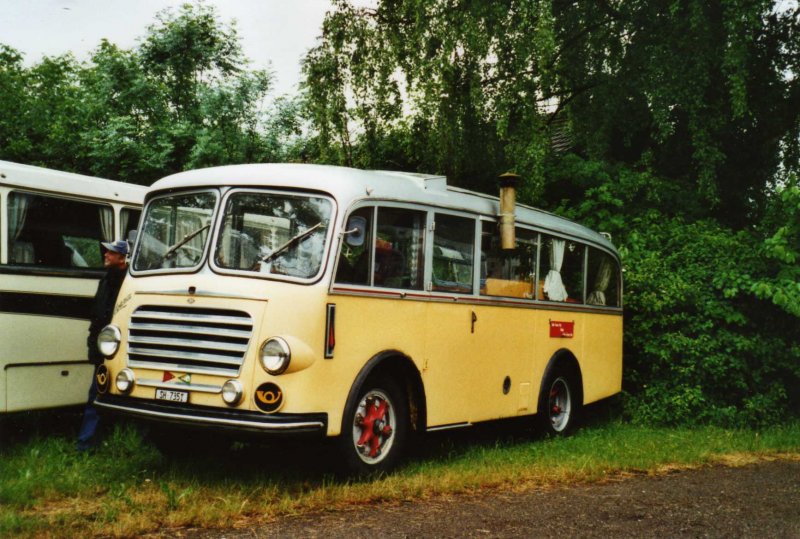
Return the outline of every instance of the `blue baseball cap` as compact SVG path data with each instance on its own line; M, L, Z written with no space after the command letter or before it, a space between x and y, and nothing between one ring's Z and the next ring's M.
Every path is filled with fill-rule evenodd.
M110 251L118 253L123 255L127 255L129 250L127 241L122 240L118 240L113 242L101 242L101 245L106 249Z

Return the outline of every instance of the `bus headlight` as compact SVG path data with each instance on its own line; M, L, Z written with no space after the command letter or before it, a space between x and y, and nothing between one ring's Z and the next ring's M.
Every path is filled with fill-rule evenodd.
M121 393L126 394L130 393L134 387L135 379L135 375L130 369L126 368L121 370L116 377L116 382L115 380L116 387Z
M241 401L243 394L243 386L238 380L227 380L222 387L222 398L225 403L231 406L235 406Z
M291 360L291 351L286 341L278 337L273 337L266 340L261 347L260 354L260 359L262 367L271 375L278 375L284 372L287 368Z
M110 358L114 356L118 350L121 339L121 332L115 325L106 325L100 332L97 338L97 348L104 357Z

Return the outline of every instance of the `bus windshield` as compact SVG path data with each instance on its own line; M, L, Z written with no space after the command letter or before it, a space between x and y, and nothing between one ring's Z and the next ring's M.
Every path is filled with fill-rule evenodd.
M332 202L327 198L279 193L249 191L232 193L226 203L220 232L216 247L214 262L219 268L257 273L273 276L285 276L303 279L314 278L319 271L324 257L328 229L332 211Z
M216 192L198 192L167 196L155 199L149 204L142 224L140 245L136 254L133 266L135 270L142 271L175 268L191 268L200 264L209 235L211 218L216 201Z

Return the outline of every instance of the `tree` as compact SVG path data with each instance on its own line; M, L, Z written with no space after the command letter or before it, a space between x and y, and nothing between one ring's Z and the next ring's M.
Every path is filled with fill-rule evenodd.
M404 156L396 160L447 174L454 183L473 188L493 188L497 172L512 165L530 180L531 191L541 184L542 158L549 142L539 106L541 91L549 82L546 59L553 56L552 19L547 2L448 2L428 0L393 0L379 3L377 9L359 8L340 0L324 22L322 41L305 59L306 93L311 116L318 130L322 156L330 161L375 167L386 152L381 152L382 140L402 140ZM510 77L524 71L528 76Z
M274 142L283 134L266 132L266 125L287 125L271 121L265 111L265 100L271 86L271 75L266 71L248 70L235 27L221 24L214 9L203 4L185 4L176 12L166 10L158 15L156 24L149 27L140 47L126 51L105 40L99 45L88 64L79 65L69 56L47 58L31 68L23 68L21 55L6 46L0 52L0 86L2 98L13 104L0 109L0 126L4 126L0 147L1 158L140 183L149 183L166 174L190 168L231 163L267 161L281 158L283 150Z
M717 217L738 230L763 216L776 173L782 169L798 171L800 128L800 8L764 0L752 2L687 0L574 2L552 1L383 0L374 8L357 8L345 0L338 0L324 23L322 40L305 61L309 111L318 130L322 157L329 161L380 167L382 140L405 139L403 162L449 175L454 183L493 191L497 172L513 168L527 179L524 197L536 198L546 186L549 201L582 196L571 182L554 184L543 175L554 136L573 152L592 159L623 163L671 180L687 194L684 207L694 218Z
M738 229L757 221L764 212L775 177L781 168L796 171L800 163L797 150L800 133L800 79L796 78L800 64L800 7L762 0L753 2L685 0L681 1L572 3L554 2L559 51L556 69L560 91L569 97L561 103L570 118L578 149L591 157L648 169L680 185L688 194L686 207L697 217L713 216Z

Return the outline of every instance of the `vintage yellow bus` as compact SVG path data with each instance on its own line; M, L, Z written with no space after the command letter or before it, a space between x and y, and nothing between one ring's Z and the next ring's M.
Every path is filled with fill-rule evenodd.
M216 433L308 434L331 438L340 450L341 462L356 472L387 470L395 466L416 433L467 426L495 419L529 416L550 433L567 433L573 426L579 406L619 393L622 373L622 282L618 252L605 236L551 214L508 202L501 211L501 199L448 186L445 177L311 165L263 164L212 168L176 174L154 183L148 195L129 274L119 295L115 317L97 341L107 359L98 372L98 407L155 421L159 445L190 444L181 427Z
M0 413L85 404L94 369L87 359L87 342L90 308L100 278L104 272L100 243L124 237L138 225L146 187L4 161L0 161Z

